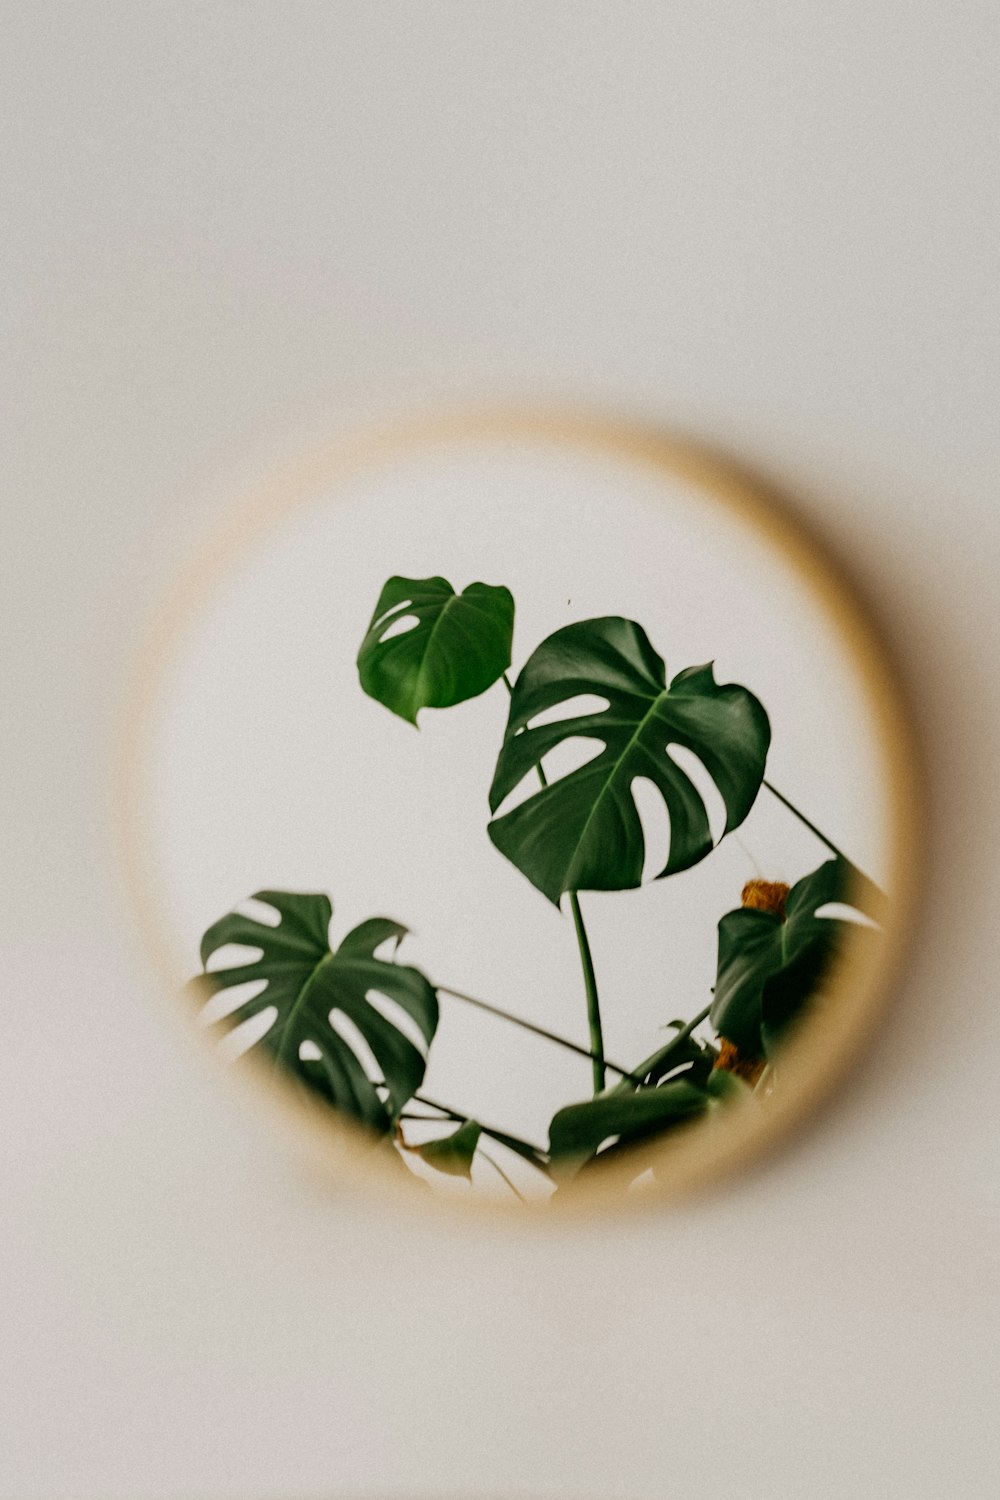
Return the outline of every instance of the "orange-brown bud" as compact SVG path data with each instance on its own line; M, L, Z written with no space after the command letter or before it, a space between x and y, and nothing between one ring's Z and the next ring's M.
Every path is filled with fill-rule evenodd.
M786 904L790 889L789 885L783 882L771 882L758 879L746 881L742 891L741 903L744 908L767 911L783 919L785 918Z

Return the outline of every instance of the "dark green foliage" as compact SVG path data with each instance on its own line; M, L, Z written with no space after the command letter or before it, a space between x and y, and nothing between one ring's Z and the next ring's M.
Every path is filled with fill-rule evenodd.
M704 1090L684 1080L628 1092L615 1090L559 1110L551 1121L549 1146L553 1175L565 1179L573 1176L591 1157L600 1160L599 1149L613 1138L632 1144L677 1127L704 1113L710 1104Z
M506 731L489 797L493 813L550 750L577 736L600 741L604 747L595 759L544 787L488 827L493 844L555 904L565 891L630 889L641 884L645 844L631 785L638 776L650 779L664 800L670 816L670 854L657 879L689 867L709 853L713 846L705 804L692 781L667 752L670 745L684 746L700 758L725 800L727 833L744 821L759 791L771 735L766 712L753 695L737 684L717 685L711 665L685 669L667 685L665 666L638 623L612 616L566 626L547 638L530 657L514 687ZM545 711L583 694L604 697L609 708L533 728L529 722Z
M394 576L385 584L358 654L357 662L361 684L365 692L414 725L420 709L449 707L479 695L496 683L510 664L515 602L507 589L475 582L458 595L446 579L435 577L420 580ZM411 616L417 623L401 633L385 637L394 625Z
M193 983L204 997L249 981L267 980L264 991L240 1004L221 1024L230 1028L273 1006L278 1014L259 1045L272 1055L276 1064L345 1113L381 1134L389 1131L397 1115L422 1082L426 1065L425 1053L371 1002L370 994L384 995L411 1017L428 1047L439 1022L436 990L418 969L375 956L375 949L390 939L398 946L407 929L385 918L373 918L355 927L332 952L328 935L333 910L328 896L264 890L253 896L280 914L280 923L275 927L233 911L207 929L200 948L203 966L225 944L246 945L260 950L260 957L200 975ZM354 1023L372 1051L383 1077L372 1081L354 1050L331 1024L331 1013L340 1013ZM312 1043L320 1053L319 1059L303 1059L299 1054L304 1043Z
M872 933L842 919L817 914L829 903L845 904L872 916L881 909L881 892L843 857L829 860L794 885L788 895L785 919L769 911L739 908L724 915L718 925L718 966L711 1020L718 1033L733 1042L745 1056L771 1056L787 1028L824 981L836 952L849 933L859 942L871 941Z
M770 743L768 713L746 687L716 683L712 664L688 668L667 681L666 666L637 622L609 615L562 627L535 649L512 689L508 720L489 795L492 843L555 905L570 892L587 996L596 1097L559 1109L550 1122L548 1152L420 1094L420 1103L440 1113L437 1127L450 1133L413 1146L404 1141L399 1115L421 1086L438 1021L437 990L419 970L394 961L405 928L383 917L361 923L332 951L328 936L333 907L326 895L263 891L255 895L280 917L276 926L232 911L207 930L200 951L206 971L193 983L203 998L257 980L262 987L218 1024L231 1028L273 1007L277 1017L258 1045L280 1070L370 1130L373 1155L389 1153L398 1172L410 1152L438 1171L470 1180L481 1135L493 1139L571 1192L574 1178L623 1159L625 1183L654 1163L648 1153L630 1151L753 1094L739 1076L718 1067L718 1047L694 1036L707 1020L747 1058L769 1057L809 999L823 984L849 924L819 914L830 903L848 903L878 918L883 895L840 854L798 882L788 896L786 915L740 908L721 918L715 998L687 1023L671 1022L673 1034L610 1088L602 1087L606 1073L596 977L576 891L623 891L640 885L647 852L633 784L646 779L656 788L670 818L669 850L657 880L695 865L714 848L703 796L671 751L679 748L696 756L722 796L728 833L744 821L760 790ZM511 658L515 602L507 589L474 582L458 595L446 579L391 577L383 588L356 661L363 690L413 725L422 708L443 708L474 698L505 677ZM554 779L544 757L579 738L595 742L597 752L587 764ZM579 1052L580 1045L453 989L444 992ZM602 699L605 707L545 724L535 721L585 695ZM228 943L250 946L258 956L209 973L208 962ZM499 809L532 773L542 785L510 811ZM816 836L828 841L782 794L770 789ZM376 958L376 948L392 941L392 958Z
M675 1029L675 1035L641 1063L632 1069L632 1077L639 1079L644 1086L654 1086L669 1077L673 1079L681 1078L702 1086L710 1074L718 1054L714 1047L693 1037L686 1023L676 1020L668 1024ZM614 1087L616 1092L623 1092L634 1086L629 1079L624 1079Z
M637 1143L668 1131L709 1110L715 1097L712 1069L718 1055L714 1047L691 1036L692 1025L674 1021L675 1035L631 1071L631 1075L594 1098L558 1111L550 1125L550 1141L553 1175L566 1180L591 1161L608 1160Z

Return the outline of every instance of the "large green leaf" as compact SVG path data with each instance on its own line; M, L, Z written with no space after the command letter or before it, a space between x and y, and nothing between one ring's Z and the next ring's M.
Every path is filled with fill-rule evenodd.
M615 1090L559 1110L550 1123L549 1148L553 1176L564 1180L571 1177L590 1159L605 1156L611 1148L599 1149L613 1138L617 1145L632 1145L685 1123L706 1111L711 1101L703 1089L682 1080L626 1093Z
M614 615L565 626L546 639L530 657L515 684L506 731L489 797L493 814L552 749L575 737L599 740L604 748L588 763L551 783L488 825L492 842L555 904L566 890L624 890L640 885L646 845L631 786L637 778L649 778L663 798L670 817L670 855L656 879L690 867L711 851L713 843L704 801L687 774L668 752L672 744L695 753L725 799L727 833L743 822L759 792L771 735L764 706L742 685L716 683L711 664L682 670L667 686L665 665L638 624ZM607 709L532 727L535 717L580 695L597 695L607 701Z
M593 1159L606 1160L622 1154L628 1147L675 1127L711 1107L716 1090L713 1085L717 1049L693 1036L686 1022L669 1022L676 1034L614 1085L595 1098L571 1105L557 1112L550 1125L550 1150L553 1174L565 1180ZM609 1137L616 1137L612 1144L607 1144Z
M411 579L394 575L383 588L357 658L360 680L365 692L414 725L422 707L446 708L477 696L493 685L510 665L515 603L508 589L475 582L458 595L445 578ZM412 618L410 628L398 629Z
M881 892L845 858L830 859L793 886L787 899L784 919L770 911L740 908L725 914L719 922L718 965L711 1021L716 1030L749 1056L772 1055L784 1032L823 981L837 948L850 933L858 941L871 941L872 932L837 917L819 915L820 909L831 903L849 905L869 916L879 916L884 899Z
M260 949L260 957L203 973L194 983L205 996L251 981L267 981L262 991L239 1005L221 1023L230 1028L273 1006L278 1016L260 1043L277 1062L338 1108L375 1130L385 1132L422 1082L426 1065L425 1053L372 1003L371 995L386 996L411 1018L428 1047L439 1022L436 990L419 970L374 955L377 948L389 939L398 944L408 929L385 918L374 918L357 925L332 952L328 937L333 908L327 895L259 890L253 899L269 906L281 917L277 927L234 910L206 930L200 949L204 967L218 950L231 943ZM368 1045L382 1075L372 1080L356 1052L330 1021L338 1012L352 1022ZM301 1048L308 1042L319 1052L318 1058L301 1058Z

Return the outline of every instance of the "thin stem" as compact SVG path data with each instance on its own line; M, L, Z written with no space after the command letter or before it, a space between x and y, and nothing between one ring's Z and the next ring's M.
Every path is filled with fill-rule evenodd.
M439 994L445 994L518 1026L594 1062L599 1058L605 1067L627 1079L634 1079L633 1072L576 1043L532 1022L526 1020L490 1003L445 986L437 985Z
M606 1063L596 977L590 945L576 890L568 893L584 977L591 1047L590 1052L595 1096L604 1090ZM542 788L549 786L540 760L535 768ZM509 694L513 697L513 687L505 671L502 677ZM619 1068L613 1068L624 1077L631 1077Z
M605 1065L603 1035L596 978L590 946L579 903L577 892L571 890L568 894L583 971L586 995L591 1046L593 1078L595 1096L604 1090L605 1084Z
M513 1193L524 1203L524 1197L500 1166L498 1162L485 1151L480 1151L480 1155L493 1167ZM418 1114L411 1111L404 1111L397 1116L399 1122L427 1123L442 1124L440 1116ZM398 1144L408 1151L413 1151L419 1149L406 1144L400 1132Z
M510 1134L486 1125L477 1120L482 1132L533 1164L548 1176L547 1155L541 1149ZM434 1101L424 1094L413 1094L413 1101L436 1110L454 1121L463 1122L471 1116Z
M777 799L838 858L842 860L880 896L885 896L880 887L851 861L835 843L831 840L796 807L788 798L769 782L765 778L762 783L772 794Z
M782 793L768 781L764 779L762 783L778 800L836 856L851 863L841 849L818 828Z

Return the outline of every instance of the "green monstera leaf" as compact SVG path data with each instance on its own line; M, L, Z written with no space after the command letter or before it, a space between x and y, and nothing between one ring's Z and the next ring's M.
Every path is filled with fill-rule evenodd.
M549 784L488 825L494 845L555 904L566 891L631 889L640 885L646 845L631 786L638 777L651 780L663 799L670 817L670 855L656 879L693 866L714 848L704 801L689 777L668 751L673 744L693 752L708 771L726 803L726 833L738 826L750 811L762 782L770 737L769 719L761 703L742 685L716 683L711 664L685 669L667 685L665 665L638 624L614 615L565 626L546 639L529 658L514 687L506 731L489 797L493 814L552 749L578 736L598 740L604 747L590 762ZM607 702L607 709L532 727L532 719L581 695L598 695Z
M419 1088L426 1068L426 1054L374 1003L380 995L401 1008L429 1048L438 1024L438 1001L435 989L419 970L374 955L377 947L391 939L397 946L408 929L385 918L369 919L353 929L333 952L328 941L333 906L326 895L263 890L252 898L271 907L280 919L276 926L233 910L205 931L200 954L206 971L192 983L205 996L253 981L266 981L261 991L244 1000L220 1023L230 1028L273 1006L278 1014L258 1045L270 1053L278 1066L287 1070L336 1107L381 1134L389 1131L400 1110ZM353 1024L372 1052L382 1076L372 1080L353 1046L333 1024L339 1014ZM257 949L260 956L210 971L206 968L213 954L230 943Z
M668 1131L710 1110L727 1091L726 1076L713 1071L718 1055L714 1046L691 1035L695 1025L677 1021L669 1023L676 1033L664 1045L632 1069L631 1073L596 1097L561 1109L551 1121L549 1145L553 1176L564 1181L592 1161L618 1157L631 1146Z
M629 1092L617 1089L560 1109L550 1123L549 1152L552 1175L563 1182L571 1178L588 1162L607 1158L611 1154L687 1123L708 1110L711 1096L703 1089L683 1079Z
M510 664L515 604L508 589L475 581L458 595L445 578L411 579L394 575L383 588L357 658L360 680L365 692L414 725L421 708L445 708L478 696L497 682Z
M746 1056L772 1056L789 1026L821 984L841 943L850 935L858 942L877 940L873 930L820 912L828 904L847 905L872 918L880 916L885 900L880 890L848 861L839 856L826 862L790 888L784 918L770 911L740 908L725 914L718 924L718 967L710 1022Z

